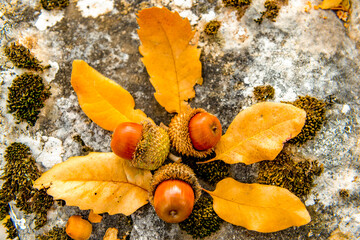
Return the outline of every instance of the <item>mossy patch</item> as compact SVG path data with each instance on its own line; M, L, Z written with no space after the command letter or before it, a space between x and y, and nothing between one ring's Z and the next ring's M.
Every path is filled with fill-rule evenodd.
M13 114L17 120L17 124L25 120L30 126L34 126L38 118L39 113L41 108L44 107L44 102L51 94L50 90L49 92L50 87L45 87L43 80L40 76L35 74L29 73L25 73L14 78L12 85L8 88L9 90L7 104L8 112Z
M65 228L55 227L48 232L43 234L36 237L37 240L71 240L71 239L66 233Z
M300 133L294 138L289 141L289 143L300 145L304 144L305 142L314 138L316 134L321 128L325 120L326 107L326 103L313 97L308 96L299 96L298 99L293 102L285 102L293 105L306 111L306 119L305 124Z
M202 161L205 161L214 158L214 154L213 154L208 157L204 159L192 158L186 158L184 155L182 158L182 162L186 164L192 168L196 176L207 182L212 185L216 185L219 181L229 176L230 174L230 165L220 160L213 161L208 163L205 163L201 164Z
M270 85L265 85L261 86L258 86L254 88L253 92L254 96L257 101L265 101L271 99L273 99L275 95L275 89Z
M280 7L277 1L275 0L266 0L264 4L264 6L266 9L265 11L261 12L261 14L260 18L253 20L259 24L261 24L264 19L265 18L266 18L274 22L276 21L276 17L277 17L279 13Z
M224 5L228 7L233 7L238 8L244 6L250 5L251 4L251 0L223 0Z
M41 174L36 165L35 160L31 155L30 148L24 144L15 142L6 148L5 153L5 158L6 162L4 168L4 172L0 179L4 181L0 193L0 204L1 220L6 217L9 210L9 202L15 199L16 207L28 214L35 213L35 228L37 229L45 225L47 218L47 212L53 204L53 198L47 194L45 190L38 190L33 188L33 183Z
M42 66L40 61L32 54L31 53L29 49L20 44L17 44L13 42L8 46L5 47L4 52L5 54L8 58L14 65L15 66L19 68L25 68L30 70L41 71L50 67L49 65L47 66Z
M341 189L339 192L340 197L344 199L348 198L350 196L348 192L349 191L345 189Z
M204 31L206 34L211 36L216 35L221 25L219 21L216 21L215 20L208 22L205 26Z
M13 220L12 222L11 218L8 218L5 222L4 224L3 224L6 229L7 237L6 239L13 239L18 238L18 233L16 227L14 225Z
M197 202L194 206L193 210L190 216L184 221L179 224L180 228L185 231L189 234L193 236L193 238L203 238L209 236L220 229L221 223L224 221L218 217L213 208L213 203L212 199L208 198L209 197L202 196Z
M259 163L259 169L257 181L258 183L279 186L287 189L299 197L308 195L311 189L314 185L313 182L315 178L321 174L323 170L323 166L316 161L304 160L297 162L294 161L289 153L283 151L272 161L263 161Z
M43 8L47 10L60 9L67 8L65 7L69 6L69 0L42 0L40 1Z

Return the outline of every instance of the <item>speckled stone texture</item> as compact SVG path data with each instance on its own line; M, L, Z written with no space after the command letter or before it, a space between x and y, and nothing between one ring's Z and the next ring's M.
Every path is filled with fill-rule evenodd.
M67 9L48 12L41 8L39 1L26 0L11 4L4 1L1 23L1 46L13 41L18 41L28 47L36 57L53 67L42 74L47 84L51 86L52 95L40 113L40 118L34 127L29 127L25 124L15 124L15 120L6 110L7 89L16 75L25 71L13 68L1 51L0 150L2 167L5 148L14 140L28 145L37 161L46 170L72 156L83 155L82 147L73 137L79 135L86 145L96 151L103 152L110 151L111 132L104 130L89 120L79 107L75 93L70 84L71 64L74 59L82 59L106 76L114 80L130 92L135 99L136 107L142 110L157 123L169 124L172 115L157 103L153 95L154 91L138 50L140 43L137 33L136 13L143 8L154 6L163 6L179 12L181 16L188 17L194 29L198 30L198 44L202 51L201 56L204 84L196 87L196 98L191 101L191 106L204 108L218 117L222 123L224 132L238 112L256 102L252 94L253 88L260 85L272 85L275 89L275 102L295 100L298 95L309 95L325 101L335 99L328 108L324 125L316 137L297 150L298 154L306 158L317 159L324 167L324 173L316 179L316 186L304 201L312 217L312 222L305 226L290 228L276 233L262 234L224 223L219 231L206 239L327 239L336 228L355 239L360 238L359 177L359 140L360 86L359 82L360 66L359 45L360 41L359 2L354 0L350 25L346 29L333 11L317 10L304 11L307 0L290 0L288 4L282 7L275 23L265 19L260 26L254 21L264 9L264 0L254 0L240 18L236 9L224 7L221 0L179 0L123 1L107 0L102 4L95 4L88 0L71 1ZM159 219L151 206L145 205L129 218L121 215L105 216L102 224L95 224L91 239L101 239L108 227L118 227L120 238L128 232L131 239L192 239L175 224L167 224ZM75 213L87 216L87 212L79 210L75 207L57 207L49 215L49 224L35 234L49 229L55 225L64 226L68 217ZM232 177L242 182L254 182L256 178L256 164L248 166L237 164L231 167ZM22 239L34 239L31 216L25 216L14 209L12 216L16 221ZM222 23L217 35L209 37L202 32L206 22L216 19ZM343 200L339 195L340 189L348 189L349 197ZM319 4L319 0L310 0L313 6Z

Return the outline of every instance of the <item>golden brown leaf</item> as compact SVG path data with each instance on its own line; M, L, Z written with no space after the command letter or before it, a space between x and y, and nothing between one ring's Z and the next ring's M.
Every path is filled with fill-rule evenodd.
M138 123L147 118L145 114L140 110L134 110L135 103L133 98L130 93L115 82L99 73L85 62L81 60L74 60L71 78L71 83L74 89L77 94L79 103L82 109L88 117L101 127L112 132L116 127L116 126L123 122L136 122Z
M119 231L115 228L108 228L105 233L104 238L103 236L103 240L120 240L117 238L118 232Z
M62 163L56 165L51 169L38 178L33 186L39 189L44 188L48 188L47 193L57 199L61 199L65 200L67 205L73 206L77 206L81 209L92 209L96 213L108 212L110 214L122 213L126 215L129 215L148 202L149 183L152 175L149 171L136 168L131 166L128 161L120 158L112 153L90 153L89 155L73 157Z
M95 212L91 209L88 216L88 220L92 223L100 223L102 220L102 216L98 214L94 213Z
M230 125L225 134L221 138L215 149L217 155L215 159L221 159L227 163L232 164L241 162L246 164L250 164L264 160L273 160L279 154L283 147L283 143L299 134L305 122L306 114L304 110L295 107L289 104L264 102L256 104L246 109L238 114Z
M192 31L188 19L182 19L177 12L174 13L165 8L154 8L145 9L139 12L137 21L140 27L138 34L142 44L138 49L143 56L142 60L150 76L150 80L156 91L154 95L156 99L167 111L171 113L175 112L180 113L188 108L187 100L195 97L195 92L193 88L195 84L202 84L200 54L200 49L189 44L194 35L194 31Z
M265 233L279 231L294 226L300 226L310 222L310 216L302 202L296 196L286 189L274 186L257 184L247 184L238 182L231 178L226 178L219 182L216 187L215 191L211 192L206 190L214 199L213 206L215 211L219 217L228 222L252 230Z
M339 6L342 1L343 0L323 0L323 1L318 7L322 9L331 9Z

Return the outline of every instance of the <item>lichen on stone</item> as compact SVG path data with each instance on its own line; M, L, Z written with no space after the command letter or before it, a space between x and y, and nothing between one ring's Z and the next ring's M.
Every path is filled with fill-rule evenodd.
M66 233L65 228L55 227L54 228L49 231L50 232L45 233L42 235L36 236L36 239L39 240L71 240L71 239Z
M251 0L223 0L223 2L225 6L236 7L236 8L244 6L249 5L251 4Z
M43 79L38 75L30 73L25 73L14 78L12 85L8 88L9 90L7 104L8 112L13 114L17 120L17 124L22 121L26 121L30 126L34 126L38 118L39 113L41 108L44 107L44 102L51 94L50 90L49 92L50 87L46 87L43 82Z
M180 228L185 231L189 234L194 238L203 238L209 236L220 229L221 224L223 221L215 212L213 208L213 200L207 197L202 196L197 202L194 206L193 210L190 216L185 220L179 224Z
M214 20L209 22L205 25L205 27L204 32L208 35L216 35L221 25L219 21Z
M16 227L14 225L13 220L12 222L11 218L9 218L3 223L5 224L3 224L6 229L7 237L6 239L13 239L18 238L18 233Z
M30 70L41 71L50 67L50 65L46 66L42 66L40 61L32 54L31 53L29 49L28 49L24 46L20 44L14 42L9 45L10 46L5 46L4 51L5 56L9 57L8 58L14 65L15 66L19 68L25 68Z
M274 22L276 21L276 17L277 17L279 13L280 7L277 1L275 0L266 0L264 4L264 6L266 9L266 11L261 12L261 14L260 18L253 20L259 24L261 24L264 19L265 18L266 18Z
M79 143L79 144L81 147L81 151L85 154L86 154L90 152L94 151L92 147L87 146L83 140L80 135L75 135L74 137L73 135L73 140L78 143Z
M340 197L344 199L348 198L349 196L348 190L344 189L341 189L339 192Z
M323 166L318 164L317 160L312 161L307 159L296 162L289 153L283 150L273 161L263 161L259 163L259 167L257 181L258 183L279 186L287 189L299 197L307 196L314 185L313 180L323 172Z
M42 0L40 1L43 8L47 10L60 9L66 8L69 4L69 0Z
M35 213L35 227L37 229L45 225L47 218L47 212L53 204L53 198L46 193L46 190L38 190L33 188L33 183L41 174L36 165L35 160L31 155L30 148L24 144L15 142L6 148L4 157L6 161L4 168L3 167L4 172L0 179L4 181L0 193L0 204L1 220L6 216L9 210L9 202L15 199L16 207L28 214Z
M283 102L288 103L293 105L306 111L306 119L305 124L302 129L300 133L295 137L290 140L289 143L301 145L307 141L313 139L318 131L320 130L325 120L326 107L326 103L313 97L308 96L299 96L298 99L293 102Z
M273 99L275 95L275 89L270 85L265 85L261 86L258 86L254 88L253 93L256 100L261 101L265 101L269 99Z

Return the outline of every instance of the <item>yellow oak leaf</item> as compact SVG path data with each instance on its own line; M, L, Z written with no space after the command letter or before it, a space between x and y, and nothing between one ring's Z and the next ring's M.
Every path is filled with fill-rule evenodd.
M187 101L195 96L195 92L193 88L195 84L202 84L201 67L201 63L199 59L201 50L194 46L189 44L195 32L191 30L191 26L188 19L182 19L177 12L172 12L165 8L154 8L145 9L139 12L137 21L140 27L138 34L142 44L138 49L143 56L142 60L150 76L150 80L156 91L154 95L159 104L164 107L170 113L176 112L181 113L189 107Z
M238 114L230 125L226 132L221 138L215 148L216 158L209 161L218 160L222 160L227 163L231 164L240 163L250 164L264 160L273 160L279 154L283 147L283 143L299 134L305 122L306 114L304 110L297 108L289 104L264 102L253 105Z
M320 5L318 5L319 8L324 9L331 9L339 6L340 4L343 0L323 0Z
M241 183L231 178L225 178L219 182L213 192L205 190L213 197L213 208L220 218L232 224L244 227L247 229L266 233L279 231L294 226L299 226L304 225L310 222L311 218L303 203L296 196L286 189L274 186L258 184L249 184Z
M90 153L90 155L73 157L62 163L56 165L35 181L34 187L39 189L48 188L47 193L57 199L61 199L65 200L67 205L76 206L83 210L88 209L93 209L94 213L100 213L107 212L112 215L120 213L129 215L148 202L148 193L149 185L152 175L150 171L132 167L128 161L118 157L113 153Z
M93 121L101 127L112 132L116 127L116 126L123 122L135 122L139 123L143 120L148 119L145 114L140 110L134 110L135 103L133 98L130 93L115 82L99 73L85 62L81 60L74 60L71 78L71 83L78 97L79 104L86 115Z

